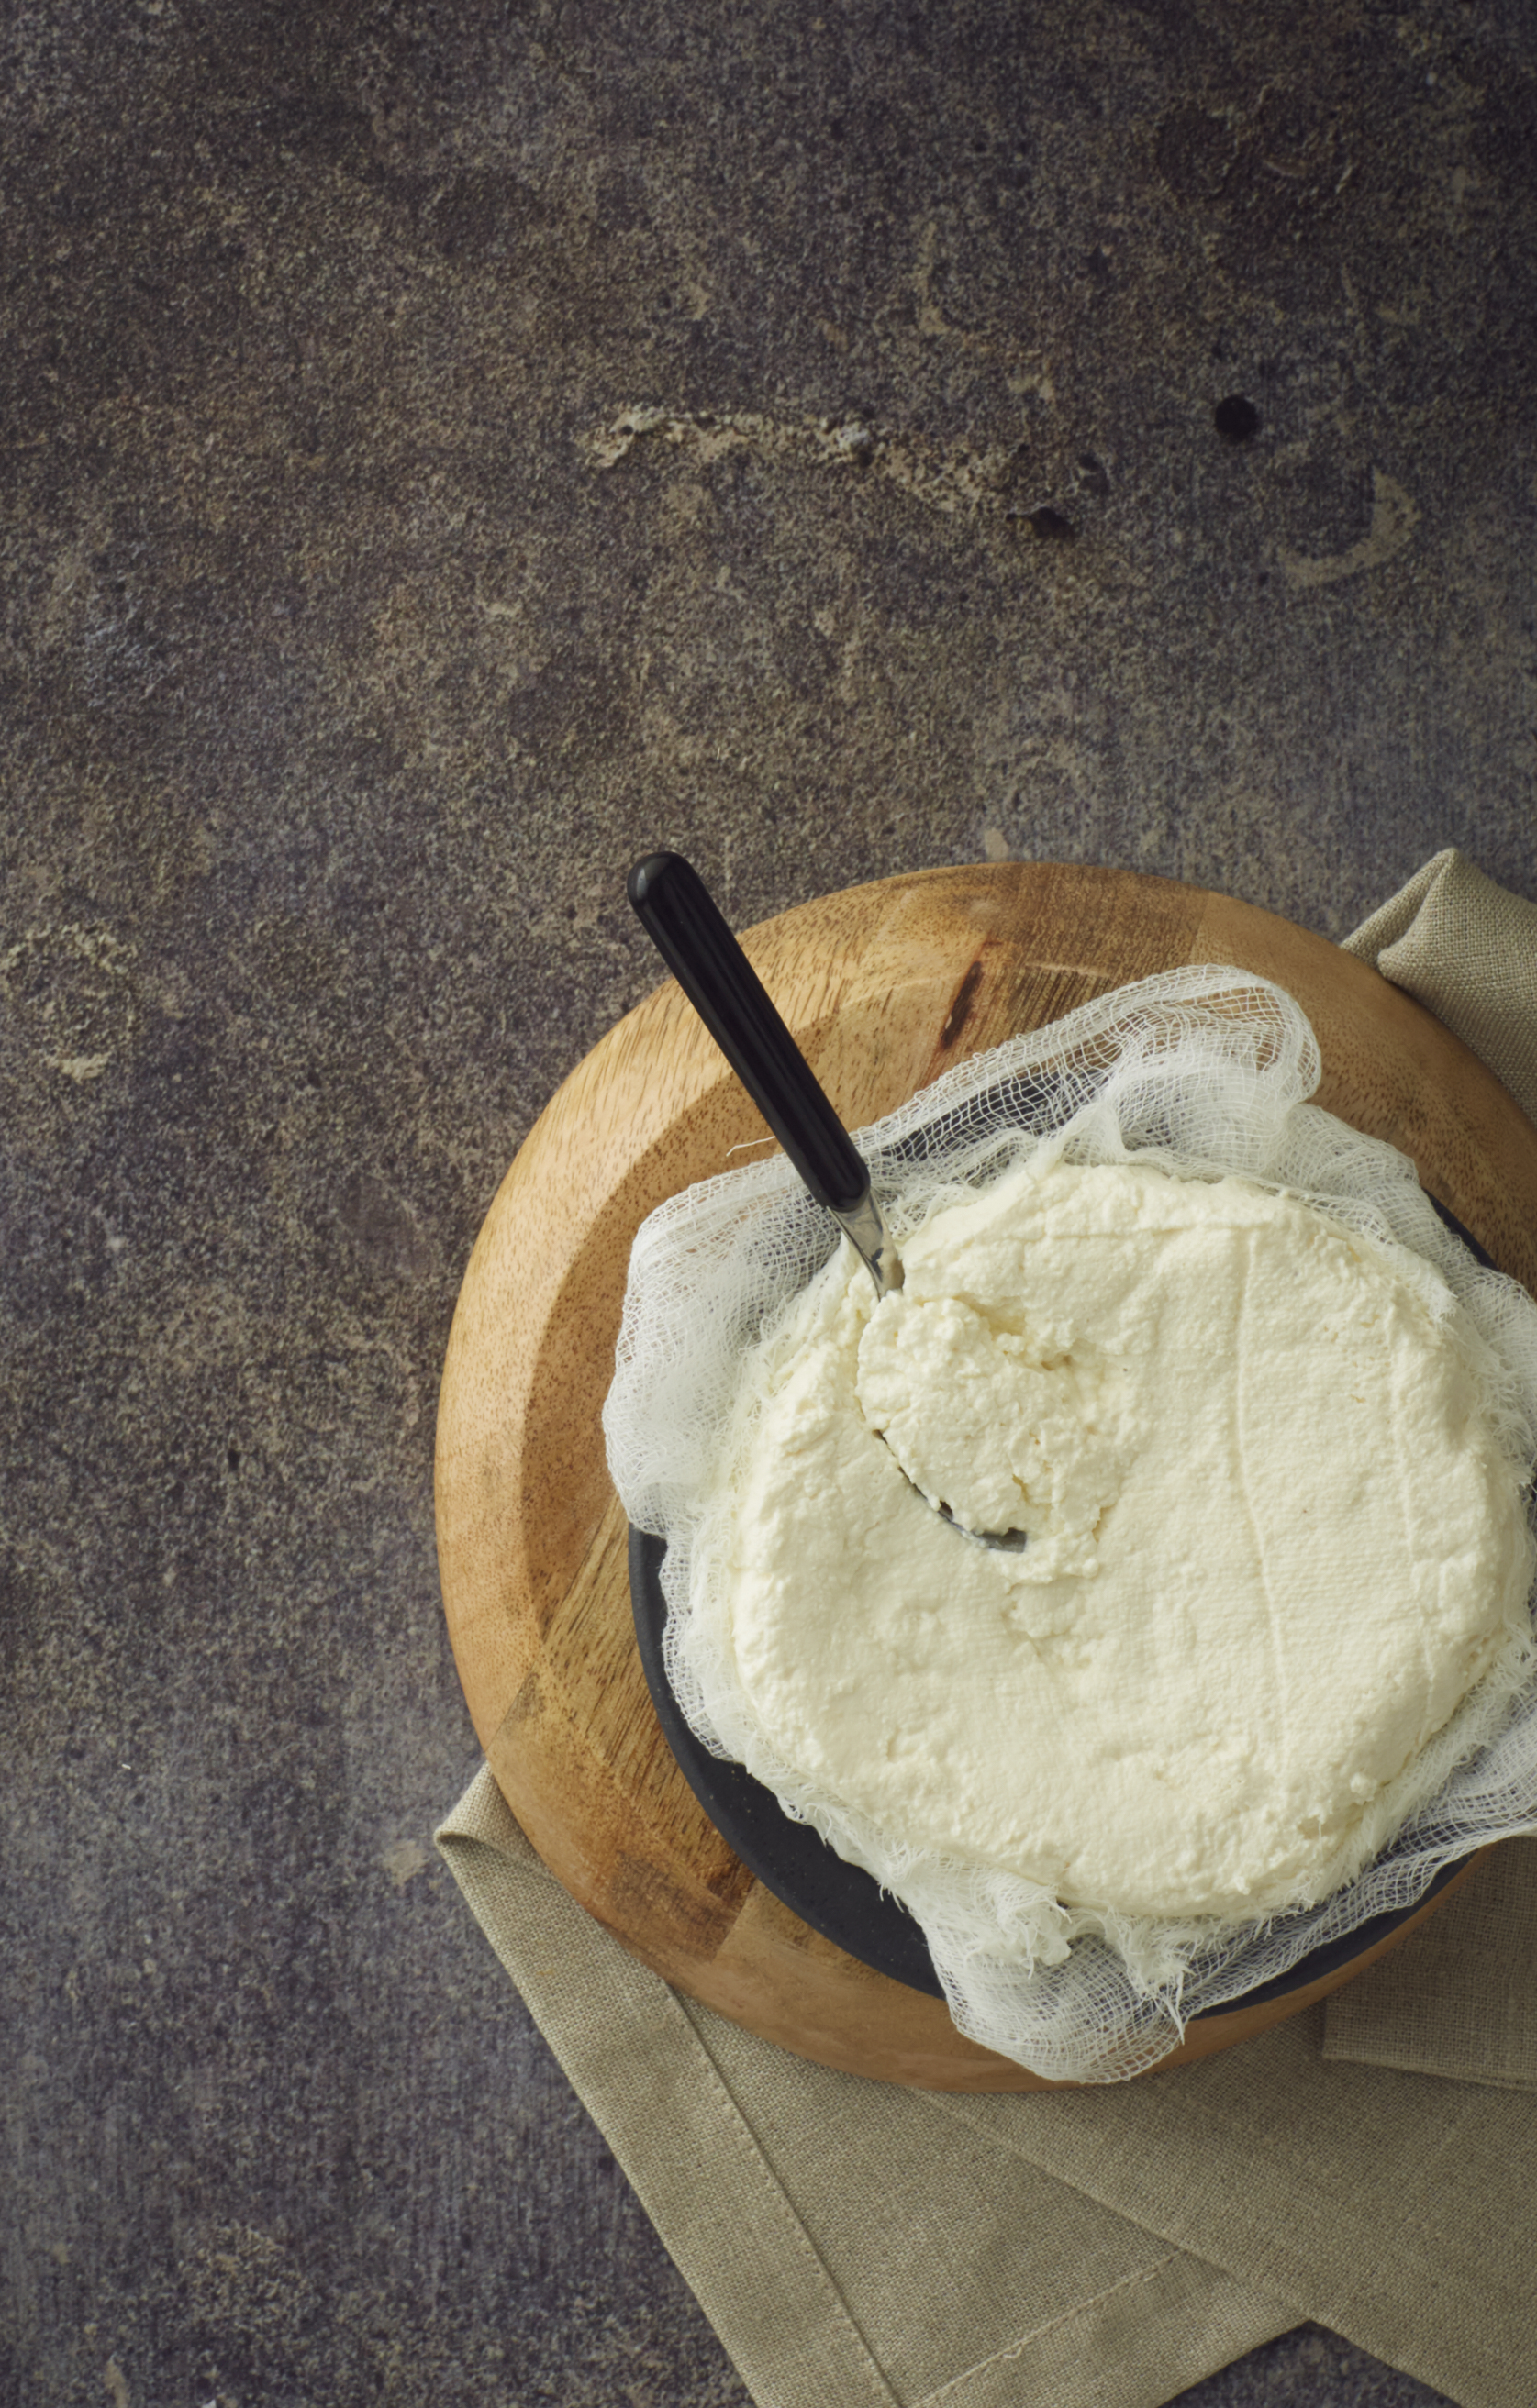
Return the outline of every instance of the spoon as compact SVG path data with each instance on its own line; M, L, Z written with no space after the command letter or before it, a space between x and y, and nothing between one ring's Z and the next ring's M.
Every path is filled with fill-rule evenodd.
M756 974L694 867L677 853L660 852L642 858L629 873L626 895L644 928L781 1145L809 1192L842 1226L872 1277L879 1297L902 1288L901 1258L872 1189L869 1171ZM968 1530L943 1503L934 1509L975 1543L1016 1553L1027 1543L1026 1532L983 1533Z

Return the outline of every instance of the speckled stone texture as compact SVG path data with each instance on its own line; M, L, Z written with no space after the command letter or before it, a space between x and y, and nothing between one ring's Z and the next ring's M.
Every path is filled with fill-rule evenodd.
M1210 0L878 0L257 4L259 0L22 0L3 32L3 908L5 1785L3 2401L331 2408L726 2408L746 2396L427 1844L477 1759L439 1619L429 1490L435 1391L459 1274L498 1177L553 1085L656 974L621 898L628 861L661 842L689 850L740 924L850 881L985 855L1096 859L1218 885L1339 935L1443 843L1533 896L1537 22L1527 0L1327 0L1237 10ZM1426 2389L1306 2330L1203 2385L1201 2408L1428 2403Z

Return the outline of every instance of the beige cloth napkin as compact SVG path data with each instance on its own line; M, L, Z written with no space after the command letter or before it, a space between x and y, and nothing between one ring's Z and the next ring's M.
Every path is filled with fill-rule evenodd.
M1407 884L1343 941L1344 949L1374 966L1434 1013L1497 1074L1530 1117L1537 1121L1537 907L1499 887L1456 849L1446 849L1429 861Z
M1529 2408L1537 2396L1537 2328L1530 2299L1537 2222L1537 1840L1508 1842L1420 1932L1331 2001L1222 2057L1135 2084L1072 2093L957 2098L901 2089L808 2064L675 1992L617 1945L547 1873L483 1769L436 1837L488 1937L763 2408L1150 2408L1300 2319L1315 2318L1471 2408ZM1537 1111L1537 912L1446 852L1346 942L1427 1002Z

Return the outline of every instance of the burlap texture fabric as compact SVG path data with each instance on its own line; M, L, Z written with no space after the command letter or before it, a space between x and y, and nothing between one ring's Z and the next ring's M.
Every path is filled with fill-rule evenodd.
M1150 2408L1297 2321L1313 2316L1471 2408L1529 2408L1537 2392L1530 2276L1537 2247L1537 1841L1508 1843L1398 1951L1328 2003L1226 2055L1141 2083L1074 2093L959 2098L900 2089L805 2063L674 1992L596 1925L548 1874L483 1769L437 1835L439 1847L507 1970L763 2408ZM1346 941L1444 1018L1537 1111L1537 911L1445 852Z
M1503 1843L1458 1895L1370 1973L1335 1995L1327 2004L1325 2056L1453 2079L1537 2091L1537 1839L1516 1839ZM1534 2346L1532 2389L1537 2398L1537 2350Z
M1367 961L1429 1009L1495 1072L1530 1117L1537 1121L1537 908L1496 884L1456 849L1447 849L1428 861L1411 881L1343 941L1343 949Z

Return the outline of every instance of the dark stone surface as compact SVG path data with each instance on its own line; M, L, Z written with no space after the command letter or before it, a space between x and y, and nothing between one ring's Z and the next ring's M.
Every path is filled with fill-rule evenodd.
M475 1760L437 1602L429 1481L435 1389L459 1273L499 1175L551 1088L654 975L621 898L629 859L662 842L691 851L739 923L853 880L985 854L1098 859L1220 885L1338 935L1444 842L1533 895L1537 31L1526 0L1131 5L648 5L63 0L12 12L5 35L3 826L4 1631L11 1707L4 1829L7 2192L0 2289L9 2402L722 2403L743 2397L695 2305L427 1848ZM1426 2390L1304 2330L1206 2384L1202 2403L1427 2402Z
M1281 2336L1178 2396L1179 2408L1455 2408L1441 2393L1386 2365L1336 2335L1310 2323Z

